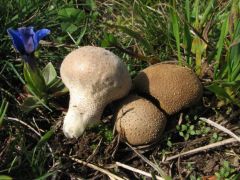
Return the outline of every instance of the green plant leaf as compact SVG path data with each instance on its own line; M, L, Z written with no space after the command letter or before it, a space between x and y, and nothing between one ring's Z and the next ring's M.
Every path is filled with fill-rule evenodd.
M194 125L192 125L188 128L191 130L194 130Z
M52 129L48 131L42 136L41 137L41 138L38 143L39 144L41 144L48 141L54 134L54 132Z
M26 98L25 97L24 101L21 106L22 110L27 113L38 107L41 107L42 105L42 103L38 101L40 100L36 98L37 97L31 96Z
M85 18L85 14L82 10L71 7L67 8L64 8L59 10L58 13L58 18L62 19L61 20L73 22L76 20L83 20L84 16Z
M176 127L177 130L180 130L180 126L178 124Z
M75 32L78 28L75 24L70 23L66 22L62 22L64 23L61 23L61 28L65 31L71 33Z
M181 127L181 131L185 131L189 128L185 125L182 125Z
M42 71L42 75L45 81L45 83L48 87L49 85L49 84L53 82L57 77L57 73L52 63L50 61L44 68Z
M167 142L168 147L172 147L172 143L169 139Z
M190 134L185 134L184 139L186 142L188 140L190 136L188 135Z
M229 169L229 162L228 161L224 161L223 164L224 168Z
M189 134L190 132L190 135L195 135L196 134L194 130L190 130Z
M63 8L58 11L58 19L62 22L61 25L62 30L67 32L72 33L76 31L82 23L86 17L85 13L82 10L74 8Z
M9 176L5 175L0 175L0 180L12 180L13 178Z
M224 88L218 85L213 83L214 84L208 85L210 86L206 86L206 88L218 96L219 96L226 99L231 100L232 99L228 94Z
M53 81L51 81L53 82L49 84L48 88L48 92L51 94L50 97L54 97L62 95L67 93L68 91L68 90L62 82L63 81L59 78L57 78Z
M47 89L46 86L44 79L39 68L37 67L36 66L33 70L28 64L29 63L24 63L24 70L23 68L24 76L25 80L27 84L35 94L39 97L43 97L45 94Z
M109 47L114 45L117 44L117 40L113 34L106 34L105 32L103 40L101 42L101 47Z
M215 139L219 138L218 137L217 133L213 133L213 138Z
M220 173L216 172L215 175L217 178L217 179L221 179L221 177Z
M94 11L98 8L97 7L95 0L86 0L86 3L92 11Z
M199 130L197 130L196 129L195 134L199 135L203 133Z
M221 177L226 177L224 176L225 172L225 169L223 167L220 169L220 173Z
M179 135L183 137L184 137L184 135L182 131L178 133L180 134Z

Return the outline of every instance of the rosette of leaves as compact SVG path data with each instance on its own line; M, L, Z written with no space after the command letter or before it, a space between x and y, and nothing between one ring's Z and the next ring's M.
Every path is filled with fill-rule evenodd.
M40 40L50 33L50 30L46 29L42 29L35 32L33 27L22 27L15 30L11 28L7 30L12 40L14 48L20 53L23 59L24 65L23 71L26 89L28 93L28 95L23 102L22 107L25 112L28 112L38 107L44 106L46 108L51 111L50 105L52 108L54 105L50 100L58 96L65 94L67 91L60 78L58 77L55 68L50 61L42 70L38 67L36 59L34 53L37 48L39 44Z

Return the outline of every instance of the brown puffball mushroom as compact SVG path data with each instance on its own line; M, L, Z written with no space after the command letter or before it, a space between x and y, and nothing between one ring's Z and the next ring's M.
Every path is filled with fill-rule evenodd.
M169 115L175 114L181 110L197 103L201 99L203 91L202 85L200 81L193 71L188 68L173 64L155 64L143 70L137 75L133 81L133 85L135 89L138 93L148 94L155 98L158 101L161 108L163 110Z
M129 143L133 145L144 145L152 143L158 140L164 130L166 123L166 117L163 112L162 112L153 104L149 101L139 96L135 95L129 95L121 101L119 106L115 117L116 119L115 126L117 131L123 139L124 139Z
M63 131L66 137L73 138L73 137L77 138L81 135L87 127L99 121L106 105L113 101L123 97L128 94L128 93L131 88L131 79L125 64L115 55L111 52L103 48L90 46L86 46L75 50L66 56L61 65L60 72L63 82L69 90L70 96L69 108L64 120L63 127Z

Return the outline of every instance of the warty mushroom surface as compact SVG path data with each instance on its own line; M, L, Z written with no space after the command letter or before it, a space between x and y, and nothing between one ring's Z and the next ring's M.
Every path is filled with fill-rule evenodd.
M148 67L140 72L133 81L133 85L136 92L140 94L144 94L149 95L157 100L161 109L165 111L169 115L175 114L180 111L197 103L202 97L203 92L203 88L201 83L197 76L191 69L177 65L173 64L164 64L160 63Z

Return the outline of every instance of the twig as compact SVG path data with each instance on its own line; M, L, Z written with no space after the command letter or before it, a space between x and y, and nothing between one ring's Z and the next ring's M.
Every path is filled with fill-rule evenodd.
M101 138L97 146L94 150L92 154L86 159L87 162L91 161L91 160L96 154L99 149L100 146L102 142L103 138Z
M207 150L218 147L228 144L235 142L236 142L238 141L234 138L230 138L228 139L214 143L201 147L185 152L179 154L166 158L165 162L166 161L169 161L177 158L181 156L185 156L193 154L195 154L202 151Z
M6 94L6 95L10 97L19 105L21 105L21 103L16 99L14 95L13 95L8 91L0 87L0 91L1 91Z
M148 177L152 178L152 175L151 174L136 168L134 168L125 164L118 162L116 162L116 165L129 170L143 175ZM157 180L164 180L164 179L158 176L155 176Z
M35 118L33 116L33 123L37 129L39 133L44 132L44 130L40 129L36 122Z
M10 117L6 117L6 120L14 121L19 123L27 127L36 134L40 137L41 137L41 134L36 130L32 127L23 121L19 119Z
M240 142L240 137L239 137L231 131L224 127L216 123L209 119L205 118L198 118L201 120L213 126L218 129L223 131L224 132L228 134L234 138L238 141Z
M163 178L167 179L168 177L162 169L158 166L149 160L143 155L136 150L135 148L130 145L131 144L126 143L140 158L148 164L160 174Z
M67 33L71 39L78 48L80 47L72 36L68 31Z
M124 180L124 179L116 175L105 169L99 167L93 164L89 163L86 162L79 159L77 159L71 156L68 156L70 159L76 162L84 165L96 170L101 172L109 176L109 178L116 180Z
M17 122L27 127L36 134L40 137L41 137L41 134L31 126L26 123L23 121L19 119L11 117L7 117L4 119ZM46 144L50 152L52 157L53 165L55 164L55 159L52 148L51 147L49 144L49 143L46 142Z

